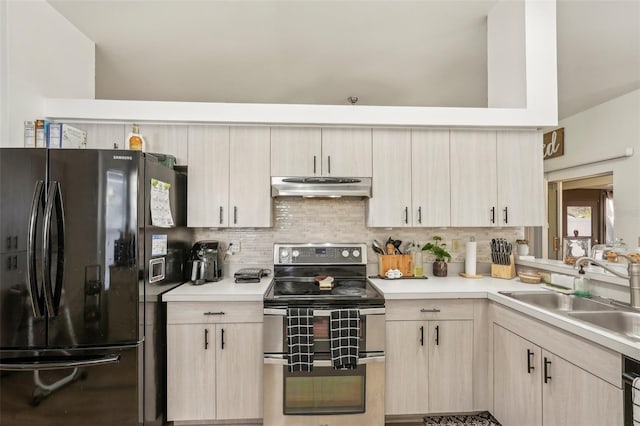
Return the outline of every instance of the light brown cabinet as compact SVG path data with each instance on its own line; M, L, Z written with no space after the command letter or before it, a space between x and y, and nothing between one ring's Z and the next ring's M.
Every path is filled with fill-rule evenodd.
M272 203L270 192L269 159L269 128L263 127L189 126L189 169L187 208L187 222L189 227L272 227Z
M473 407L472 395L473 365L473 301L442 301L426 303L421 306L415 302L396 301L391 304L386 326L386 341L385 414L390 415L400 415L471 411Z
M488 131L452 130L450 135L451 183L451 226L480 226L484 227L501 226L542 226L544 222L544 188L541 133L536 131Z
M367 218L367 225L371 227L421 227L450 226L449 163L449 130L441 130L374 129L373 138L373 197L368 201Z
M317 176L332 177L371 177L372 173L371 156L371 129L361 128L328 128L306 127L271 127L271 176L286 176L309 177Z
M262 323L252 322L239 322L243 317L250 321L256 320L261 312L260 303L253 306L241 302L236 308L233 303L218 304L170 302L168 306L167 345L167 418L171 421L186 421L256 419L262 418L262 335Z
M497 314L494 318L492 330L493 338L493 414L504 426L575 425L595 426L600 425L622 426L623 420L623 392L621 388L621 363L619 355L604 348L535 321L506 309L493 307Z

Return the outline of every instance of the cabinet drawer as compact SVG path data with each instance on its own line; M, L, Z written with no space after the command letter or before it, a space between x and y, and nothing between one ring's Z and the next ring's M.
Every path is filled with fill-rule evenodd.
M207 323L252 323L263 322L263 309L262 302L169 302L167 305L167 323L172 324Z
M473 299L421 299L418 300L386 301L386 320L428 320L451 319L473 319L474 316Z

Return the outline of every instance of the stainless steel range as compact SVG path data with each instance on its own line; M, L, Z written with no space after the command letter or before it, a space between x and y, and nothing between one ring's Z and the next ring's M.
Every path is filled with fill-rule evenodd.
M362 424L384 426L385 317L384 298L366 279L366 244L274 244L274 278L264 300L264 426L311 425L316 426L324 424L334 426ZM302 367L297 362L299 355L296 350L300 320L309 327L302 334L305 339ZM352 343L346 359L338 344L350 339ZM350 322L340 319L343 315L350 318ZM341 329L347 323L355 327Z

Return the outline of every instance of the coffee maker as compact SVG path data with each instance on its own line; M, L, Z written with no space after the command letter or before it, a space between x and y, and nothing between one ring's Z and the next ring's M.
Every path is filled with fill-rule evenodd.
M191 273L191 282L195 285L200 285L209 282L221 281L222 275L219 247L219 242L211 240L197 241L193 246L190 253L189 261Z

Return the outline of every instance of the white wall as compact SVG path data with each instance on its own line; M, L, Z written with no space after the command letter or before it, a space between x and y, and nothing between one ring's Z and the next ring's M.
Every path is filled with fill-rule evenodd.
M640 89L627 94L560 121L559 126L565 128L565 155L544 162L545 171L549 181L561 180L609 172L613 172L615 221L614 228L615 238L623 238L630 248L635 248L640 236ZM603 162L600 160L623 154L627 148L633 148L633 156Z
M1 1L0 9L0 40L0 53L2 57L0 64L0 85L2 122L0 146L23 146L23 121L44 118L44 97L83 98L93 99L95 95L95 45L44 0L16 1Z
M500 1L492 9L487 18L487 47L488 107L505 108L526 108L526 78L525 31L525 10L523 1Z

